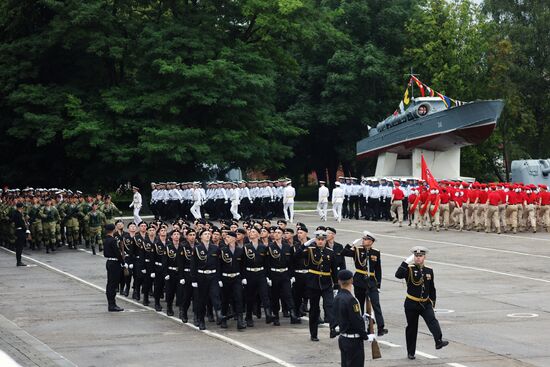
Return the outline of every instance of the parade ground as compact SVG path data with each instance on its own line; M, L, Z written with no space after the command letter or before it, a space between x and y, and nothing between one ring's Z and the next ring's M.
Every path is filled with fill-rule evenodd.
M370 355L370 344L366 344L367 366L422 366L481 367L550 366L550 233L490 234L451 230L437 233L389 223L350 220L321 222L314 211L302 211L296 214L295 221L305 223L312 234L318 224L327 224L337 229L336 241L344 244L351 243L366 228L377 236L375 247L381 251L383 275L380 298L389 334L379 338L383 358L372 362ZM101 256L93 256L86 249L70 250L65 248L52 254L24 250L24 260L30 267L16 267L14 254L3 248L0 252L0 349L22 366L207 366L211 367L252 366L319 367L340 365L340 354L336 339L330 339L328 326L321 328L318 343L311 342L306 320L300 325L290 325L289 318L282 318L280 327L265 324L263 320L256 320L255 327L238 332L233 321L229 322L229 329L221 329L213 323L207 323L207 331L200 331L191 324L182 324L180 320L124 297L117 296L117 303L126 310L120 313L107 313L105 259ZM406 289L404 283L393 276L399 265L410 253L409 249L417 244L428 247L427 265L434 269L437 296L436 313L449 346L435 351L434 342L424 322L420 319L420 330L415 361L408 360L405 345L405 318L403 307ZM348 267L353 270L353 266L348 258Z

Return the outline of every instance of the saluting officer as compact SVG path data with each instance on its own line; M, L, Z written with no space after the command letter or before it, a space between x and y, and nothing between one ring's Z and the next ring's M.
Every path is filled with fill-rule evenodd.
M331 329L333 326L332 307L334 295L333 292L333 286L337 279L336 260L333 250L326 246L326 232L321 230L314 233L315 238L307 242L296 251L296 256L308 260L308 272L306 280L306 291L310 300L310 308L309 321L310 337L311 341L319 341L318 336L318 325L320 314L320 299L323 298L323 304L325 312L325 321L329 322Z
M366 330L366 321L361 312L361 308L358 301L352 294L352 282L353 275L351 271L344 269L338 272L339 291L334 300L334 327L339 326L339 338L338 342L341 353L341 366L346 367L360 367L364 366L365 355L364 350L364 340L372 341L376 338L374 334L368 334ZM335 337L338 333L332 332L330 337Z
M395 275L399 279L405 279L407 284L407 294L404 305L407 322L406 335L407 350L409 359L415 359L416 344L418 327L418 317L422 316L434 338L435 342L435 348L440 349L448 345L448 341L442 339L442 332L438 321L435 316L434 309L436 301L436 289L434 283L434 274L432 269L424 266L425 256L428 251L426 247L416 246L411 249L412 255L402 262Z
M369 300L371 301L378 327L378 337L387 334L388 330L384 328L385 324L379 300L379 289L381 285L382 275L380 251L372 247L375 240L374 235L368 231L364 231L362 239L356 239L353 243L353 247L348 244L343 251L343 255L354 259L354 263L356 269L353 282L354 288L354 292L361 306L361 312L365 314L365 302Z

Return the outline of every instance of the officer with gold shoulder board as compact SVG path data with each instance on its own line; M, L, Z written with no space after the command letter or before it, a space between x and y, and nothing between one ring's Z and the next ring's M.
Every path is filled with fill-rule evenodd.
M395 275L399 279L405 279L407 284L407 294L404 305L407 322L406 335L407 350L409 359L415 359L416 344L418 328L418 317L422 316L434 338L435 342L435 348L440 349L448 345L448 341L442 339L442 332L438 321L435 316L434 309L436 301L436 291L434 283L434 274L432 269L425 266L424 263L428 249L421 246L416 246L411 249L412 255L407 258L398 268Z

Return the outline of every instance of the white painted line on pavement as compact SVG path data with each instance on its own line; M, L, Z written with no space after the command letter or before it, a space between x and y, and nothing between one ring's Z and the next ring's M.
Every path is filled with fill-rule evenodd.
M264 352L245 344L220 334L207 330L203 330L202 333L246 350L270 360L284 367L297 367L294 365L284 361L274 356ZM82 283L102 292L105 292L105 289L81 278L26 255L21 256L26 259L34 262L46 268ZM183 322L178 318L172 316L168 316L164 313L157 312L151 307L145 306L140 303L128 298L117 295L117 298L146 309L154 311L156 314L177 322L183 324ZM186 323L183 325L185 325L193 329L198 330L198 328L192 324ZM1 247L4 251L14 254L16 253L5 248Z
M396 348L400 348L401 346L390 342L378 339L377 340L379 344L381 344L391 347Z
M0 350L0 365L4 367L21 367L21 365L20 365L7 354L4 351Z
M448 363L446 364L452 367L468 367L464 365L459 363Z
M550 256L546 255L541 255L509 250L499 249L488 247L470 245L454 242L436 240L413 237L402 236L383 234L377 234L378 236L385 237L400 239L404 239L420 241L431 243L444 244L475 249L498 252L507 253L515 255L543 258L550 259ZM531 237L527 237L513 236L509 235L508 237L529 239L536 240L546 241L550 241L550 239L540 239ZM393 226L393 224L389 222L378 222L366 221L366 223L373 223L386 225ZM348 230L342 229L342 231L350 231Z
M438 359L438 357L436 356L434 356L430 354L422 352L417 350L416 353L416 355L419 355L428 359Z
M477 267L467 266L438 261L430 260L427 262L431 263L448 266L477 271L490 273L500 275L517 278L536 281L546 283L550 283L550 280L547 279L537 278L516 274L503 272L487 269ZM386 252L382 252L383 255L391 257L400 258L404 259L405 257L403 255L399 255L391 254ZM363 232L352 230L342 229L336 227L337 231L356 233L360 234ZM385 236L388 237L387 235L378 234L374 233L375 235L383 237ZM415 240L420 240L419 238Z

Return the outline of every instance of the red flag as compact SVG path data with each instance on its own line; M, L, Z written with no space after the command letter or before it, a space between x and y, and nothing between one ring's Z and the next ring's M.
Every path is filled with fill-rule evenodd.
M423 155L421 155L421 160L422 180L423 180L428 183L429 187L435 189L439 189L439 186L437 182L428 167Z

